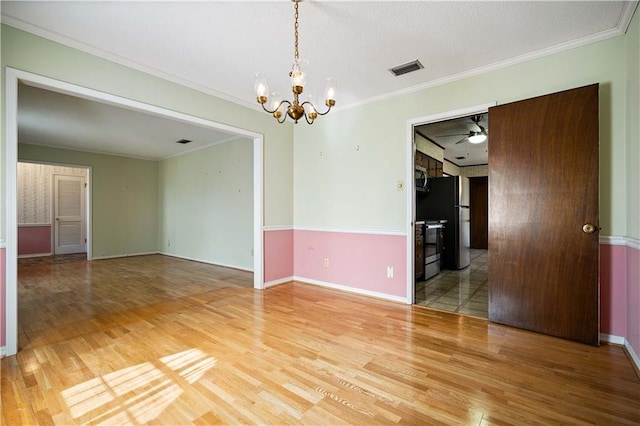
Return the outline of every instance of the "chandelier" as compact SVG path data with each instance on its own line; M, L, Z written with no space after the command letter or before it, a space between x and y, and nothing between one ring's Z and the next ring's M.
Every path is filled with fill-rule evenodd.
M326 115L335 104L335 100L336 84L333 78L328 78L325 90L325 104L327 108L325 112L319 112L315 104L313 96L309 96L307 101L300 103L299 97L303 92L306 81L306 74L301 68L301 61L299 57L298 42L298 31L299 3L303 0L291 0L295 3L294 10L295 10L294 17L295 21L294 28L294 60L292 68L289 74L291 81L293 96L293 102L286 100L282 100L278 93L272 92L268 98L269 87L266 78L261 74L256 74L255 86L254 87L257 97L257 102L261 104L263 109L274 116L279 123L283 123L288 115L296 124L303 116L308 124L312 124L319 115Z

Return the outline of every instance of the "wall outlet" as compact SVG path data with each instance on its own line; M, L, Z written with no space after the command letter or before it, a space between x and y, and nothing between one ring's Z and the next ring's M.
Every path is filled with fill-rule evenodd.
M325 268L329 268L329 259L327 258L325 258L323 262L324 269Z
M394 275L394 270L393 266L387 266L387 278L392 279Z
M168 240L167 246L170 247L171 245L171 240Z

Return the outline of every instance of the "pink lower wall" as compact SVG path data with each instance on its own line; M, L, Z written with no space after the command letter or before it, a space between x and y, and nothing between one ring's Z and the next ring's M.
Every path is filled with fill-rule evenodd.
M636 354L640 356L640 248L627 247L626 253L627 265L627 329L626 338Z
M5 302L6 298L6 272L6 252L5 248L1 248L0 251L0 346L6 346L6 316L5 312L6 306Z
M283 279L292 278L294 274L293 261L293 240L294 242L293 230L273 230L264 233L264 280L267 284L271 282L278 281Z
M364 290L406 298L406 242L404 236L373 235L348 233L282 230L265 232L265 282L294 277L342 285ZM601 244L601 332L613 335L626 337L636 353L640 354L640 250L630 247ZM6 251L1 247L0 252L0 346L6 346L6 320L5 311L6 289L5 281L6 261ZM394 279L386 278L386 266L394 266ZM323 267L325 258L329 259L329 268Z
M626 255L627 247L620 245L614 245L600 244L600 329L602 333L618 336L626 336L627 332L627 289L626 284L627 280Z
M25 255L51 253L51 225L45 225L41 226L18 226L18 255Z
M351 287L355 289L403 298L406 297L407 284L406 267L406 236L367 234L357 233L296 230L294 234L294 275L299 278ZM393 267L393 278L387 278L387 266ZM328 267L323 266L326 258L329 263Z

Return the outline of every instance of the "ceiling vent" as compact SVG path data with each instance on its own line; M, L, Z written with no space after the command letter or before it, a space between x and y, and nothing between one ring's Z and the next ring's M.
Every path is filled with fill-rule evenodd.
M424 68L420 61L416 59L416 60L405 64L394 67L388 70L396 76L398 76L415 71Z
M181 139L177 141L176 142L176 143L183 144L183 145L186 144L193 142L191 141L193 140Z
M467 158L464 156L456 156L458 157L454 157L458 160L463 160Z

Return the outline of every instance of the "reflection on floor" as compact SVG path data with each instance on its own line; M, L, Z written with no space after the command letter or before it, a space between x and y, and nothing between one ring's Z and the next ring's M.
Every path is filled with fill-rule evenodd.
M487 250L472 249L470 266L460 271L444 270L429 280L416 283L416 304L439 310L461 313L467 315L484 318L488 317L487 259Z

